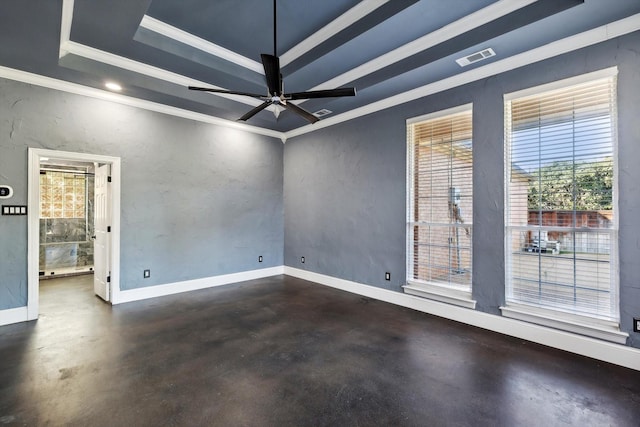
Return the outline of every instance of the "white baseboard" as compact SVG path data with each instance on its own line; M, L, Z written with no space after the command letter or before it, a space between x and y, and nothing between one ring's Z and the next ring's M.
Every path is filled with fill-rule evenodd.
M0 310L0 326L27 321L28 319L28 314L27 307L27 306L10 309Z
M268 268L186 281L129 290L120 291L118 298L113 304L117 304L236 283L244 281L284 274L408 308L511 336L622 366L640 371L640 350L626 346L612 343L537 325L418 297L308 271L286 266ZM0 326L28 320L27 306L0 311Z
M439 302L363 284L291 267L284 266L284 274L398 305L459 322L552 347L640 371L640 350L628 346L620 345L525 322Z
M147 287L119 291L112 304L118 304L130 302L196 290L225 285L250 280L284 274L284 266L278 266L269 268L261 269L210 277Z

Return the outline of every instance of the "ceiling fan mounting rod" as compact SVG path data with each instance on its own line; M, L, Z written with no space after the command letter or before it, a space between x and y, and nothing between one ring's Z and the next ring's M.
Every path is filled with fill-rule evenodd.
M294 113L302 117L311 123L317 122L319 118L288 100L296 100L339 97L350 96L355 96L356 92L354 87L324 90L284 93L284 83L277 51L277 0L273 0L273 55L265 54L260 54L264 70L267 86L267 96L259 94L213 88L191 86L187 87L191 90L246 96L262 100L263 102L241 117L239 121L245 121L251 118L269 106L274 106L275 110L274 113L277 119L280 112L279 108L281 107Z

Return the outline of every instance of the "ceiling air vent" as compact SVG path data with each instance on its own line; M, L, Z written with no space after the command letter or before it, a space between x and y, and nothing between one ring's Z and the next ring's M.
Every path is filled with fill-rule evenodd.
M493 49L489 48L472 54L462 58L457 59L456 62L462 67L466 66L471 64L488 58L496 55Z
M327 115L332 113L333 112L327 109L322 109L312 113L312 114L317 117L320 118Z

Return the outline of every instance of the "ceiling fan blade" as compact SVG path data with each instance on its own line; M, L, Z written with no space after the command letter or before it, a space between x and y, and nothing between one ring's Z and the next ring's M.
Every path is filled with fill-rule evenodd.
M287 109L303 117L307 120L312 124L320 120L315 116L302 108L292 103L288 102L279 104L283 106Z
M268 88L270 96L280 96L282 88L281 79L280 67L279 62L279 58L273 55L265 54L261 54L261 57L265 73Z
M257 98L266 98L266 96L264 95L243 92L233 91L222 89L217 89L204 87L188 86L189 90L201 91L208 92L226 94L237 95L247 96Z
M249 119L255 115L259 112L263 110L267 107L272 104L272 100L268 100L256 107L251 110L240 118L237 120L241 121L245 121Z
M287 99L297 100L302 99L310 99L321 98L338 97L355 96L356 92L355 88L341 88L326 90L311 91L286 94L283 96Z

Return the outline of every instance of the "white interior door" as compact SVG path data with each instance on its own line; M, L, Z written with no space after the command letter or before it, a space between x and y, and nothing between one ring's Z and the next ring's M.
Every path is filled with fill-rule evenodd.
M111 221L110 208L110 184L109 186L110 167L109 163L96 168L95 175L94 218L94 293L106 301L110 301L110 259L109 255L110 241L110 225Z

